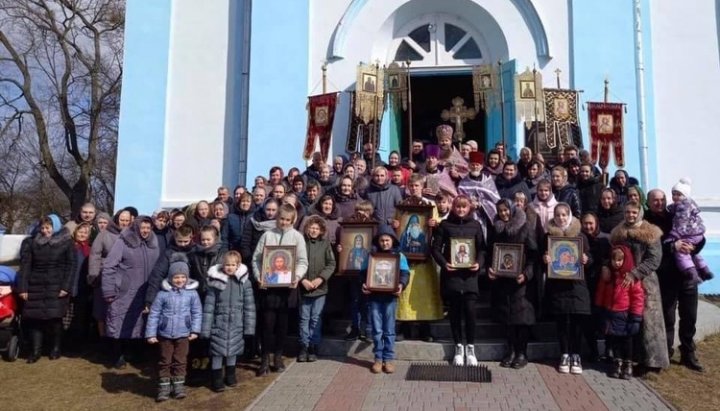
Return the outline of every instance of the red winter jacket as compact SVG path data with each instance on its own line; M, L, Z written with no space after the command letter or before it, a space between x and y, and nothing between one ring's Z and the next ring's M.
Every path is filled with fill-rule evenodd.
M620 245L613 247L613 251L618 248L622 250L625 255L623 266L618 270L612 270L612 279L608 281L599 280L595 297L595 304L600 307L612 312L626 312L630 315L642 317L643 313L645 296L641 281L634 281L631 286L623 289L622 284L626 276L635 266L631 250L626 246Z
M0 293L0 321L1 321L7 318L12 318L15 314L17 307L15 296L11 293L6 294Z

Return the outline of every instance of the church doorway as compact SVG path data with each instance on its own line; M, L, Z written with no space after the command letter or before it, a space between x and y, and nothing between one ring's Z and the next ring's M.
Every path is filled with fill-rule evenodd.
M453 106L453 100L457 97L462 98L465 107L474 109L474 102L472 78L471 73L451 73L449 74L421 75L411 75L412 99L412 127L413 139L417 139L433 144L437 142L435 134L436 127L441 124L448 124L456 128L456 123L453 119L443 120L442 115L443 110L450 110ZM481 110L472 119L468 119L462 124L466 139L475 140L482 149L485 145L485 113ZM409 117L407 112L398 113L400 117L400 139L399 144L403 157L409 153L409 136L410 130Z

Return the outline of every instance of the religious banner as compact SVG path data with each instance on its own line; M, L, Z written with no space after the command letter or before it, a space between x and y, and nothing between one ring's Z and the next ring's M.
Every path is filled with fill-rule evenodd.
M516 75L514 80L515 82L515 102L517 121L524 121L527 128L535 121L544 121L546 111L543 99L542 86L542 74L536 70L527 68L524 72Z
M591 152L591 160L595 163L599 163L600 169L605 170L609 164L610 144L614 147L615 165L619 167L624 167L623 122L623 103L611 103L587 102L588 106Z
M384 77L384 70L376 65L367 65L359 64L357 72L357 79L355 93L355 115L361 119L366 125L373 121L381 118L384 111L384 88L385 84Z
M396 108L402 107L403 111L407 111L408 105L408 71L404 64L401 66L396 62L394 62L385 69L385 77L387 81L387 85L386 89L391 101L392 105Z
M494 65L485 65L473 66L473 86L475 109L477 111L484 109L495 104L498 98L499 82L497 71L495 69Z
M350 93L351 102L349 106L350 113L349 116L349 122L348 133L345 150L349 153L362 153L362 148L365 143L371 142L371 137L373 134L379 136L380 132L381 119L371 121L369 124L365 124L361 118L355 115L356 98L355 93ZM379 138L374 142L376 149L379 145Z
M337 93L329 93L327 94L318 95L308 97L308 128L303 156L304 160L309 160L314 152L316 141L319 140L320 150L323 162L327 161L329 155L331 135L337 100Z
M546 123L546 137L545 141L548 148L561 150L568 145L576 145L574 139L574 132L578 128L578 94L576 90L563 89L543 89L544 95Z

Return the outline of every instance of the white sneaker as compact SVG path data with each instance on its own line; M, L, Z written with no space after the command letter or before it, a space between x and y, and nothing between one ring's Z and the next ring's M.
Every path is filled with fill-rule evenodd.
M463 366L464 364L464 346L461 344L457 344L455 348L455 354L453 360L453 365L459 366Z
M559 366L558 367L558 371L559 373L568 374L570 371L570 355L568 354L562 354Z
M578 374L582 374L583 370L582 371L581 359L579 354L573 354L570 362L571 364L570 369L570 373L578 375Z
M478 361L475 355L474 350L474 346L472 345L467 345L465 349L465 365L470 366L476 366L478 365Z

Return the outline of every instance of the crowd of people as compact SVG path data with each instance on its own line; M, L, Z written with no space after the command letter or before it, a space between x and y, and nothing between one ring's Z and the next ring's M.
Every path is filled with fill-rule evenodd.
M238 356L261 357L257 375L284 371L283 355L292 312L298 312L299 362L316 361L322 340L322 317L348 311L352 322L345 339L371 338L374 348L373 373L394 373L394 343L419 325L420 338L433 341L430 323L448 317L455 347L452 364L476 366L475 337L478 299L489 291L494 317L507 326L507 353L499 365L517 370L528 364L527 347L537 320L555 320L560 351L559 373L582 374L582 359L593 362L607 356L613 363L611 377L631 379L634 364L655 372L668 367L673 353L675 314L679 307L681 362L693 370L703 371L695 353L694 337L699 283L714 277L700 253L705 241L703 223L692 197L690 179L682 179L672 189L671 205L659 188L646 192L623 170L618 170L607 185L585 151L568 145L552 165L525 146L515 162L500 143L485 155L473 140L454 148L450 125L437 127L437 145L414 140L408 159L393 151L384 163L371 144L348 158L338 155L328 164L315 152L307 169L271 167L268 177L256 176L253 187L218 188L214 201L199 201L182 209L156 211L152 216L141 215L129 206L110 216L87 203L75 219L63 225L58 215L43 216L21 248L21 267L13 286L29 341L28 364L41 358L44 337L49 340L51 361L96 334L106 342L112 366L121 369L139 352L136 341L159 345L158 400L184 397L187 368L210 368L212 390L221 391L238 383L235 371ZM548 238L581 239L577 257L585 275L573 280L548 278L547 268L553 257L548 249ZM373 251L398 255L397 286L384 293L373 291L365 279ZM493 262L497 243L522 245L524 258L515 277L503 276ZM292 261L277 260L277 266L292 272L290 283L278 288L279 277L266 277L265 251L280 246L293 248ZM345 221L376 224L372 245L361 238L344 245L351 251L346 264L339 262ZM400 204L432 207L431 217L401 226ZM463 239L462 257L453 255L453 240ZM342 266L359 270L360 275L339 275ZM605 338L607 351L599 353L597 338ZM425 259L406 259L408 253L425 255ZM505 268L516 264L510 257Z

